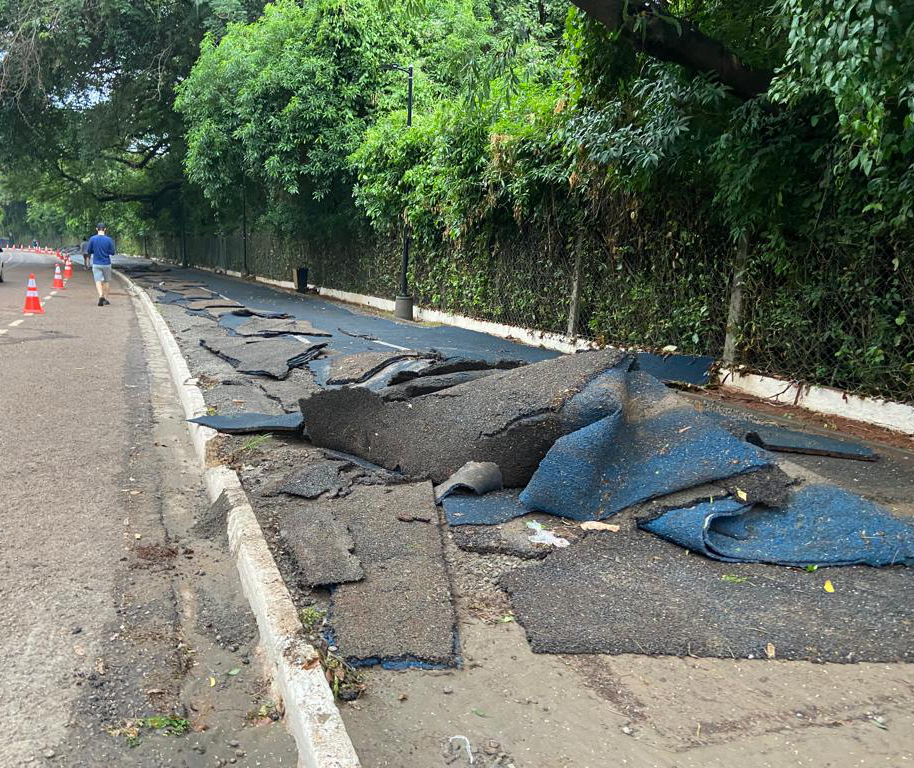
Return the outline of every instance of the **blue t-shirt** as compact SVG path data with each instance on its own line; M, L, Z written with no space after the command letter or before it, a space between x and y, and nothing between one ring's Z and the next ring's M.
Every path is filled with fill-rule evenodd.
M93 265L103 266L111 264L111 258L115 253L115 245L113 240L106 235L100 234L96 234L90 238L87 248L87 253L91 255Z

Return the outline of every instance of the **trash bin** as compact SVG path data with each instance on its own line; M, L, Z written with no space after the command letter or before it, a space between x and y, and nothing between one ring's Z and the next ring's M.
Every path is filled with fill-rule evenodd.
M303 293L308 291L308 267L299 267L294 269L294 282L296 291Z

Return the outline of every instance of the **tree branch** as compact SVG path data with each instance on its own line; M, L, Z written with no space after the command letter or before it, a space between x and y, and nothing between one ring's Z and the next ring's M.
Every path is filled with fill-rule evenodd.
M138 152L129 153L140 157L139 161L126 158L105 154L102 156L112 161L120 163L136 170L142 170L154 159L163 155L168 151L169 147L168 139L161 139L151 146Z
M105 190L100 194L91 191L83 181L65 171L58 160L57 169L61 177L88 193L99 203L114 202L139 202L152 204L157 202L162 196L171 191L181 188L183 182L179 180L166 183L156 191L147 193L115 193Z
M718 41L705 35L690 20L673 17L664 12L662 0L644 0L638 3L625 0L571 0L573 4L597 21L624 37L638 50L660 60L676 63L693 71L712 74L738 97L748 99L765 93L771 81L774 72L750 69L735 54Z

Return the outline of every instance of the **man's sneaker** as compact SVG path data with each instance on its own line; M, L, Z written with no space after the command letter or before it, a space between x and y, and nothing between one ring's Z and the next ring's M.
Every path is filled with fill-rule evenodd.
M104 306L105 302L105 300L104 299L100 297L98 300L97 306L102 307L100 306Z
M103 298L102 301L104 305L110 305L110 301L105 298Z

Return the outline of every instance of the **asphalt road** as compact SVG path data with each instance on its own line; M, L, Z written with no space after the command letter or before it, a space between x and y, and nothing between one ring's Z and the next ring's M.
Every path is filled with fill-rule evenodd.
M207 506L186 430L154 339L119 279L112 285L111 306L98 308L90 276L78 265L66 289L51 296L53 257L6 252L5 282L0 285L0 570L0 767L14 768L25 765L190 767L237 762L248 765L295 765L294 745L282 726L267 718L261 727L246 727L246 714L267 703L256 657L256 634L222 541L194 538L192 525ZM46 307L44 316L22 316L28 272L34 272ZM141 724L151 715L168 715L200 732L178 737Z

